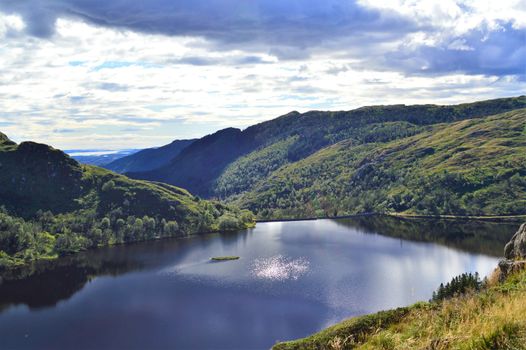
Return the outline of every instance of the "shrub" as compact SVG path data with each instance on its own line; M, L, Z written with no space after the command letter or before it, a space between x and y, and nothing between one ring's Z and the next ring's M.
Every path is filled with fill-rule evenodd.
M163 229L163 235L166 236L175 236L179 229L179 226L177 222L175 221L167 221L169 222L165 222Z
M115 182L112 180L108 180L102 187L102 191L104 192L108 192L114 189L115 187Z
M60 255L65 255L80 252L78 251L85 250L89 246L89 242L87 238L71 232L66 232L66 233L58 235L55 245L55 251Z
M219 229L222 231L231 231L238 230L240 227L240 223L238 219L230 215L226 214L225 214L218 218L219 225Z

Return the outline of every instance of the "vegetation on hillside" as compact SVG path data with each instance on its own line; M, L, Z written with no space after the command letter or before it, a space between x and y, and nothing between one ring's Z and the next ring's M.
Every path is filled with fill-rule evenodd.
M427 130L433 125L486 116L526 107L526 96L516 97L451 106L419 105L408 106L402 105L365 107L350 111L332 112L313 111L305 113L292 112L279 118L255 125L243 130L229 128L195 141L170 162L159 168L148 172L129 174L133 177L165 182L186 188L193 193L207 197L231 198L244 192L261 179L265 179L280 167L297 162L324 148L346 139L354 145L376 143L383 143L417 134Z
M134 180L94 166L81 165L60 151L45 145L29 142L18 145L11 141L4 135L0 135L0 269L26 263L33 260L74 253L92 247L128 242L222 230L235 230L253 225L253 216L249 211L244 211L215 202L201 200L183 189L165 184Z
M348 140L356 144L366 144L374 142L385 142L409 136L426 130L434 124L481 117L526 107L526 97L500 99L452 106L420 105L408 106L402 105L365 107L350 111L334 112L311 111L303 114L292 112L276 119L252 126L243 131L231 128L223 130L198 140L184 150L175 158L163 167L147 172L129 174L133 177L165 182L186 188L192 192L207 197L228 198L242 193L259 179L264 179L278 167L301 160L319 150L341 141Z
M380 349L448 349L484 350L499 349L526 349L526 270L510 276L502 283L494 282L478 291L468 290L454 296L427 303L421 302L408 307L391 310L349 319L306 338L277 344L272 349L277 350L307 350ZM457 281L463 278L457 277Z
M446 283L445 285L441 283L437 290L433 294L431 300L435 302L440 301L458 296L463 295L470 291L479 292L484 285L484 283L476 271L474 274L470 273L464 273L458 276L454 277L451 281Z
M235 203L252 210L261 218L281 218L344 215L367 212L392 212L430 214L480 215L503 215L526 214L526 108L497 115L439 124L415 135L388 142L361 143L351 139L340 142L297 162L282 167L263 180L259 181L253 189L236 198Z

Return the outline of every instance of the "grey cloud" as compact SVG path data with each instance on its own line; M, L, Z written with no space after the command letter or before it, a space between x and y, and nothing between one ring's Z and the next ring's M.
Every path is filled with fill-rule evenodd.
M439 74L451 72L461 72L471 74L496 75L496 76L515 75L524 78L526 74L526 29L515 29L509 24L504 24L500 30L491 31L486 28L480 28L471 32L462 38L458 38L441 47L421 46L415 49L406 49L402 47L398 51L387 54L383 59L382 65L386 64L395 65L407 73L414 74ZM450 44L462 43L462 47Z
M315 0L261 0L249 1L227 0L210 1L206 0L152 0L148 1L100 0L57 0L51 1L29 0L3 0L0 4L0 9L7 12L15 12L21 14L28 25L28 32L32 35L40 37L48 37L52 35L57 17L71 17L80 18L88 22L103 26L129 29L140 32L187 36L200 36L219 42L223 45L250 43L266 43L276 55L286 57L298 57L306 55L307 48L333 38L351 35L355 32L399 32L406 31L416 26L407 20L384 13L364 8L352 1L332 0L319 1ZM289 47L297 48L290 51Z
M71 103L76 104L83 103L86 99L86 97L84 96L70 96L69 99Z
M54 129L53 132L56 133L74 133L78 131L79 130L64 128L62 129Z
M0 0L0 11L20 14L26 21L28 34L46 39L53 35L56 20L60 17L77 18L96 25L114 28L122 28L145 33L159 33L165 35L203 37L207 40L198 44L219 51L236 49L248 52L266 53L277 57L281 60L293 60L306 59L314 52L346 52L344 56L363 61L351 64L353 69L370 68L403 72L407 74L440 74L454 72L502 76L515 75L525 80L526 42L524 29L513 28L509 23L502 23L502 30L477 29L436 47L422 45L415 48L400 47L389 51L380 43L395 43L408 34L414 32L438 33L443 28L436 28L393 13L366 8L351 0L258 0L250 1L228 0L159 0L139 1L117 0ZM255 54L235 58L189 57L170 59L172 64L211 65L234 65L267 63ZM328 70L328 74L336 74L340 71L336 68Z
M250 56L228 57L216 57L193 56L184 57L173 59L168 59L165 63L172 64L182 64L198 66L226 65L239 65L262 64L267 64L272 63L258 56Z
M108 83L105 82L101 83L97 83L95 86L97 89L104 90L112 92L127 91L129 90L129 87L126 85L115 83Z
M326 70L326 73L332 75L337 75L340 73L346 72L349 70L349 66L347 65L341 65L339 66L334 66Z

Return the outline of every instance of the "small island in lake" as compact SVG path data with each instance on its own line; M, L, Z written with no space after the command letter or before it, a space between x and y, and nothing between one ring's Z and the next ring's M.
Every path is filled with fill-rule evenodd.
M238 256L219 256L217 257L212 257L211 260L214 261L222 261L237 260L241 258Z

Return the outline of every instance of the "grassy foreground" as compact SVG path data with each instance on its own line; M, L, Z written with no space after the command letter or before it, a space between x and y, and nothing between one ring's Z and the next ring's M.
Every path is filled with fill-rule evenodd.
M412 306L349 319L306 338L277 344L272 349L277 350L322 349L334 350L345 349L491 349L526 349L526 270L510 276L503 282L496 282L497 278L493 276L486 289L480 292L456 297L436 303L417 303Z

